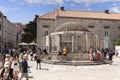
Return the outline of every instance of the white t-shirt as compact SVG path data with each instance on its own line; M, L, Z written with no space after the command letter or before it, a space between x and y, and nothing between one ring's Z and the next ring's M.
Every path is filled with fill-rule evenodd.
M19 67L18 69L19 66L17 62L15 61L13 61L11 65L11 67L13 70L14 71L18 71Z

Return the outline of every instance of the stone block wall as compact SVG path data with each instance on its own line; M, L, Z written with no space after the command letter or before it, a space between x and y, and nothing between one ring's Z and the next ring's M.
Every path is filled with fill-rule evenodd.
M114 48L114 43L116 39L120 36L120 27L119 29L120 21L118 20L111 20L97 19L93 19L77 18L68 18L56 16L58 17L54 20L43 20L45 19L38 20L37 25L37 41L38 47L44 48L45 46L45 36L43 36L43 32L44 30L43 25L49 25L49 26L48 30L49 34L55 31L56 27L64 23L71 22L77 22L81 24L82 26L86 27L92 32L96 35L98 35L100 37L98 41L101 43L99 44L101 45L97 45L97 43L95 44L99 47L100 46L100 49L104 48L104 42L105 30L106 32L105 26L106 26L110 27L108 29L109 45L108 43L109 48L113 50ZM92 26L94 27L89 27Z
M104 43L105 29L104 27L107 26L109 27L108 32L109 40L109 44L108 44L110 49L112 49L113 51L114 47L114 43L116 39L120 36L120 31L119 24L120 26L120 21L116 20L108 20L94 19L86 19L80 18L82 19L78 18L65 18L61 17L63 18L60 17L58 21L57 19L57 24L58 26L64 23L71 22L77 22L81 24L82 26L86 27L95 34L99 36L100 36L100 49L104 48ZM92 28L88 26L93 26L93 28Z
M47 28L48 32L48 35L53 32L54 32L55 28L55 21L53 20L37 20L37 41L38 47L43 48L47 47L45 46L46 36L42 33L44 33L44 27L42 26L48 26L48 30Z

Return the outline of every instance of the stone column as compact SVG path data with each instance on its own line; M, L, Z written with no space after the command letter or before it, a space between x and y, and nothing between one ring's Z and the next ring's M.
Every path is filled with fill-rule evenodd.
M85 51L88 51L88 36L86 32L85 35Z
M96 50L99 43L97 43L98 41L97 42L98 38L97 40L97 35L93 35L95 36L95 48Z
M93 34L94 40L94 44L93 45L95 50L96 48L96 36L97 35Z
M75 52L75 37L76 36L72 35L72 52Z
M98 35L96 35L96 49L100 49L100 40Z
M51 42L50 35L48 35L48 41L49 39L48 44L48 52L51 52Z
M45 42L46 40L44 35L42 38L43 41L43 45L42 43L43 47L42 47L44 50L45 46Z
M57 48L58 50L60 46L61 47L60 43L61 41L61 36L62 35L58 34L58 48Z

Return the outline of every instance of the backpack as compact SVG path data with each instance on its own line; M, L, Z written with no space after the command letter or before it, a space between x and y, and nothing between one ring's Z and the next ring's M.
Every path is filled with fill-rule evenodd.
M9 71L8 79L9 80L9 78L12 79L13 79L13 69L11 67ZM4 78L3 75L5 71L5 68L3 68L1 72L1 77Z

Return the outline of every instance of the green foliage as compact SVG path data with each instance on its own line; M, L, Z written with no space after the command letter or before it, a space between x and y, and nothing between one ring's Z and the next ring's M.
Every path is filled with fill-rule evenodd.
M37 19L38 15L35 15L35 19L32 21L31 21L27 24L26 24L24 29L23 29L25 33L23 34L22 35L22 40L20 41L24 42L31 43L29 42L36 41L37 27Z
M119 38L115 41L115 45L120 45L120 38Z

